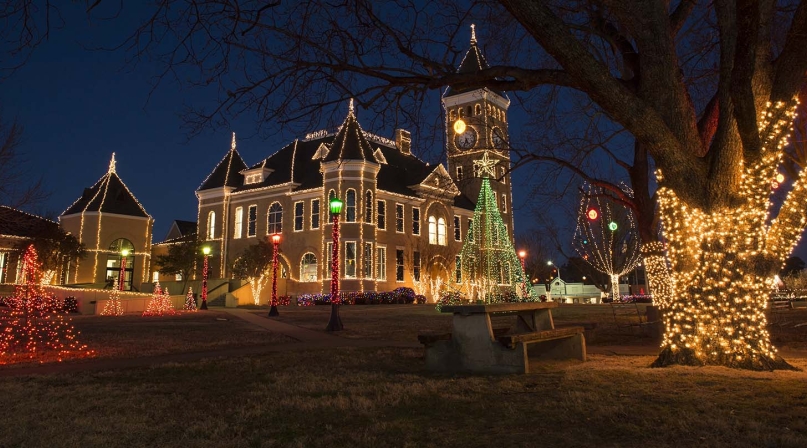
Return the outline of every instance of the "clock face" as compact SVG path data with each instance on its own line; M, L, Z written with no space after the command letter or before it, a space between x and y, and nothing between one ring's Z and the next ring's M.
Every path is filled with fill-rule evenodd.
M491 135L491 141L494 148L499 149L504 149L507 145L504 135L504 133L499 127L493 127Z
M456 136L456 146L461 149L469 149L475 146L477 139L477 134L475 130L471 127L467 127L463 133Z

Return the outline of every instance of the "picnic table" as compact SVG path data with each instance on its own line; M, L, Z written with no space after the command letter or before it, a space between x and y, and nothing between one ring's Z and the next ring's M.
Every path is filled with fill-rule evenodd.
M441 312L453 314L452 332L445 334L429 334L419 335L419 341L425 345L427 370L446 372L503 373L529 373L529 357L544 359L577 359L585 361L586 353L584 331L583 327L573 327L555 328L551 310L559 305L555 302L526 302L448 306L442 307ZM515 328L493 329L490 317L499 315L516 315Z

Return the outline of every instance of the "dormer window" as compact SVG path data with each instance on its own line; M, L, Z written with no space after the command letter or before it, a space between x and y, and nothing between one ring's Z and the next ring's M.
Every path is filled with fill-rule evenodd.
M246 176L245 184L255 184L259 183L263 181L262 176L261 174L253 174Z

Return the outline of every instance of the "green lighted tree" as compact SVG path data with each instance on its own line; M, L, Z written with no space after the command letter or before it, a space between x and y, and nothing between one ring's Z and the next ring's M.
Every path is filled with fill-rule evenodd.
M484 177L471 226L460 254L462 277L462 286L468 298L473 301L481 300L487 303L503 301L509 298L517 300L532 300L534 296L532 289L525 280L525 276L506 227L501 217L487 177Z

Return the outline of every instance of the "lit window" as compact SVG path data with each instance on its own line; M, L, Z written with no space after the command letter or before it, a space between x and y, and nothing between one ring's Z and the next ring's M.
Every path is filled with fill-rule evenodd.
M243 207L237 207L235 211L234 238L238 239L242 237L243 217Z
M396 281L401 282L404 280L404 249L396 249Z
M372 243L365 243L365 248L363 256L363 277L368 279L373 277L372 276L373 271L372 267L373 257Z
M304 204L301 200L300 202L295 202L295 208L294 231L303 231L304 220L303 216L304 208Z
M303 255L301 262L300 273L300 282L313 282L317 281L317 259L314 254L309 252Z
M282 231L282 206L278 202L274 202L270 207L268 211L267 220L267 234L269 235L283 232Z
M214 239L215 237L215 219L216 215L214 211L210 211L208 215L207 230L207 239Z
M157 283L159 280L159 271L154 271L152 274L152 281L153 283Z
M373 200L371 191L367 190L365 194L365 211L364 222L369 223L373 223Z
M457 166L456 169L456 175L457 181L458 181L462 180L463 176L463 167L461 166Z
M404 206L401 204L396 204L395 214L396 216L396 232L400 233L404 233Z
M175 280L178 281L182 281L182 275L181 273L177 273L176 275L175 273Z
M377 210L378 214L377 219L377 227L381 230L385 230L386 226L385 215L385 201L379 200L377 204Z
M413 255L413 277L414 281L420 281L420 273L421 265L420 252L414 250Z
M319 229L320 225L320 199L313 199L311 202L311 229Z
M502 213L507 213L507 206L506 195L503 194L501 198L501 203Z
M444 218L439 218L437 224L437 241L438 245L442 245L443 246L447 245L446 234L446 224Z
M247 237L256 237L257 209L257 205L250 205L248 209L248 232Z
M429 216L428 221L429 244L437 244L437 222L435 216Z
M355 190L349 189L346 193L346 222L356 222L356 195Z
M413 207L412 210L412 225L413 235L420 235L420 209L417 207Z
M345 242L345 259L344 263L345 267L345 278L356 278L356 242L350 241L352 242Z
M454 237L455 241L461 241L461 220L459 216L454 216L453 225L454 223Z
M377 259L376 263L377 271L376 276L377 280L386 280L386 247L377 247Z

